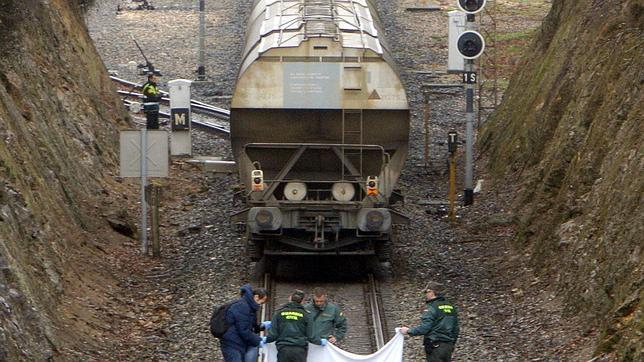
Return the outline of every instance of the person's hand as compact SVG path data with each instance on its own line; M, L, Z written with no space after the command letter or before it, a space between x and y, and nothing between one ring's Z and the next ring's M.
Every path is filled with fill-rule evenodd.
M270 321L263 321L261 324L264 329L267 330L271 328L272 326L272 322Z
M261 336L261 340L259 346L260 348L264 348L266 344L267 338L268 337L264 336L262 338Z
M321 346L326 346L328 344L328 340L324 338L322 338L321 341Z
M333 344L335 344L337 341L337 339L332 335L328 337L328 342L329 342Z
M409 328L407 327L402 327L398 330L404 335L407 335L408 333Z

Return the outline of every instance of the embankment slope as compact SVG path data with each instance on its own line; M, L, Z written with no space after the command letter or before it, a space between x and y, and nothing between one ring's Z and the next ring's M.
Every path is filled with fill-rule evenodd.
M105 250L111 234L107 231L101 200L111 193L105 178L109 172L116 172L118 151L118 126L127 124L126 117L83 23L78 1L56 0L2 0L0 4L0 163L0 360L46 360L63 355L69 360L80 352L78 359L94 350L109 348L103 337L109 330L98 315L106 294L116 284L105 267L108 256Z
M597 336L593 354L637 361L642 355L642 284L644 277L642 255L644 228L644 124L642 117L644 106L641 88L644 81L643 24L644 2L636 0L572 1L554 0L552 8L534 42L512 80L501 107L484 126L478 144L489 160L488 167L498 183L508 180L519 187L515 201L518 225L517 246L529 254L534 265L568 301L565 312L580 316L586 321L586 333Z

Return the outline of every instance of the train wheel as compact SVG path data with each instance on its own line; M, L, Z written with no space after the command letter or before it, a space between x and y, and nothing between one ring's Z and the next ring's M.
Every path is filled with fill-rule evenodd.
M392 252L392 242L391 240L388 240L384 241L378 241L375 247L376 256L380 262L388 262L391 260Z
M377 280L385 280L393 276L392 268L390 262L386 261L387 262L380 261L378 257L370 257L368 261L368 265L366 269L370 273L372 273Z
M250 258L252 262L258 262L263 256L263 243L259 241L248 239L247 243L246 244L246 255Z
M250 264L249 271L249 277L254 280L258 282L262 282L263 280L264 274L268 273L273 274L274 270L274 265L273 260L270 256L265 256L258 261L249 263Z

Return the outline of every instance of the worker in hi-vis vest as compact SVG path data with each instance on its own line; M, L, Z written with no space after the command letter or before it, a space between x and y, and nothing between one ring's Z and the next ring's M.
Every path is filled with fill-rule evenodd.
M144 111L146 115L146 129L159 129L159 123L158 119L159 115L159 100L161 99L159 91L157 84L157 79L155 73L148 73L148 81L143 85L144 107Z

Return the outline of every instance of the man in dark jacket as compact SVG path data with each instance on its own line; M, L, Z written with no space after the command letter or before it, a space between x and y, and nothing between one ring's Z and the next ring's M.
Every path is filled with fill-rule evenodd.
M402 327L399 331L403 334L407 334L413 336L424 336L423 342L425 349L427 362L449 362L456 342L458 338L459 332L457 309L443 297L443 285L439 283L430 282L425 290L426 304L426 308L421 317L421 324L414 328Z
M272 325L265 343L276 342L278 352L277 357L279 362L306 362L308 350L308 342L324 346L328 343L326 339L321 339L313 334L313 324L310 315L301 304L304 298L304 292L297 290L292 293L290 298L290 302L281 307L273 314Z
M314 323L313 327L315 336L317 336L328 339L329 342L334 344L344 338L347 330L347 321L345 316L338 306L328 301L327 293L322 288L316 288L313 292L313 301L305 305L305 309L310 313Z
M241 287L240 298L227 309L226 316L226 325L229 326L221 341L221 347L222 353L226 362L241 362L257 360L257 348L262 340L256 333L260 329L257 323L256 313L260 305L266 303L268 298L268 294L266 290L262 288L252 289L251 285L247 284ZM262 327L269 327L268 323L264 322Z

